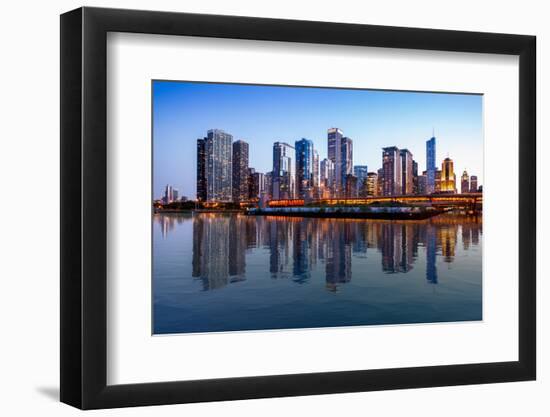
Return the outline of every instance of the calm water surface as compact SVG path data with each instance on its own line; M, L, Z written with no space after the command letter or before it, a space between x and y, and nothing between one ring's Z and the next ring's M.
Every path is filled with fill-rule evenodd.
M446 214L424 221L396 221L248 216L237 214L158 214L154 216L153 233L153 266L154 334L271 329L482 320L482 217Z

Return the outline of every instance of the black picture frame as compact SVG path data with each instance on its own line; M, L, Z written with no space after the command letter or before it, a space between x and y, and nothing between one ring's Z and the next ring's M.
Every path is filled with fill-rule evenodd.
M90 409L335 393L533 380L536 376L536 118L536 38L531 36L304 21L83 7L61 15L61 309L61 401L82 409ZM519 59L519 294L519 361L316 373L118 385L107 385L107 170L106 49L108 32L121 32L294 42L517 55Z

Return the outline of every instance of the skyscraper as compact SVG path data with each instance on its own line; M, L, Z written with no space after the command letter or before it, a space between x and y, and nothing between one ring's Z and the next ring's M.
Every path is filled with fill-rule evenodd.
M343 137L341 140L341 170L342 178L341 182L343 191L346 189L346 183L348 176L353 174L353 140L347 137Z
M357 165L353 167L353 173L354 175L357 179L357 187L358 195L361 196L364 185L366 185L366 182L368 174L368 167L365 165Z
M331 185L332 190L335 195L339 195L338 194L342 188L342 182L341 145L343 136L343 132L338 128L328 128L328 151L327 153L328 159L332 161L334 165L334 181Z
M297 193L299 198L304 198L307 193L313 186L313 162L314 156L313 141L303 138L295 142L296 164L296 183Z
M431 136L433 137L426 142L426 193L429 194L433 193L435 190L435 183L436 161L436 140L435 136Z
M196 184L196 196L198 201L207 201L207 178L206 174L207 164L207 159L206 146L207 138L199 139L197 141L197 161Z
M454 173L454 164L452 160L448 157L444 159L442 164L441 177L441 192L448 193L456 193L456 177Z
M377 196L378 194L377 185L378 177L377 173L373 172L369 172L367 175L366 186L366 196Z
M163 200L164 204L168 204L174 201L173 192L173 188L172 186L167 184L165 187L165 190Z
M470 192L470 186L468 173L465 169L464 171L461 178L461 193L466 193Z
M273 161L272 182L273 186L272 191L272 198L276 200L279 199L290 199L295 198L295 168L294 164L295 160L295 148L288 144L283 142L275 142L273 145Z
M207 131L206 146L206 157L207 201L216 202L230 202L232 199L232 144L233 136L219 129L212 129Z
M414 159L412 163L413 175L413 194L419 194L418 188L418 164Z
M320 193L324 199L332 196L332 189L334 182L334 164L331 159L326 158L321 161L320 168L320 185L321 191Z
M312 168L313 176L312 181L316 194L318 193L318 189L320 184L319 169L319 156L318 152L315 148L313 151L313 170Z
M387 196L402 195L402 172L401 174L402 165L400 159L400 152L398 148L394 146L383 148L383 152L382 156L383 162L383 195Z
M413 164L412 153L407 149L400 149L401 167L401 178L402 194L407 195L413 194Z
M384 170L383 168L379 168L377 172L377 188L376 195L380 196L384 195Z
M249 157L249 144L241 139L233 143L232 148L232 198L234 202L240 202L248 200L249 196L249 173L248 169Z
M470 178L470 192L478 192L478 181L477 176L473 175Z

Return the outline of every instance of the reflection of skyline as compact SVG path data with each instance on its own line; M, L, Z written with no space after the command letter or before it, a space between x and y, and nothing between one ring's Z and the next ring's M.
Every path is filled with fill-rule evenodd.
M259 249L269 251L269 270L272 280L289 278L298 283L307 283L311 278L311 272L317 264L324 265L326 289L333 292L353 279L352 257L367 258L373 250L381 254L381 270L388 274L406 273L415 268L425 268L427 283L438 284L437 259L447 263L454 263L459 233L465 249L478 245L482 231L481 218L473 216L440 216L424 221L376 221L352 219L323 219L268 216L268 217L206 213L192 216L193 226L193 245L192 276L201 280L204 290L223 288L230 283L246 279L246 252ZM176 224L189 220L191 216L171 215L154 216L164 239L172 232ZM418 264L418 251L425 251L425 262Z

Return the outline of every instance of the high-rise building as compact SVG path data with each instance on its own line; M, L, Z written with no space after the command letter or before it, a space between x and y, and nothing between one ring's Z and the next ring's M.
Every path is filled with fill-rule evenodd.
M342 165L341 161L342 151L341 153L343 133L339 128L330 128L327 133L328 141L328 150L327 154L329 160L331 160L334 166L334 175L333 182L330 186L334 195L338 195L338 194L342 188Z
M179 193L178 189L174 188L172 190L172 201L178 201L179 199Z
M363 191L362 193L363 188L366 184L366 182L368 174L368 167L365 165L355 165L353 168L353 174L357 179L357 187L358 195L362 197ZM366 195L366 189L364 194Z
M346 187L346 183L348 176L353 174L353 140L347 137L343 137L341 141L341 159L342 187L345 191Z
M232 197L234 202L240 202L248 200L249 196L249 170L248 166L249 160L249 144L242 140L236 140L232 146L233 150L232 157Z
M442 193L457 193L456 186L456 176L454 173L454 164L452 160L448 157L444 159L442 164L441 175L441 184L440 188Z
M332 190L334 182L334 164L331 159L326 158L321 161L320 166L320 195L324 198L328 198L332 196Z
M196 183L196 197L198 201L207 201L207 159L206 146L207 138L200 139L200 137L197 141L197 160Z
M265 177L263 173L257 172L256 173L253 169L249 169L251 170L249 180L250 185L249 190L249 198L254 200L260 198L261 194L265 192Z
M358 195L358 178L352 174L347 174L345 180L345 197L348 198L356 198Z
M319 167L319 156L318 152L315 148L313 151L313 170L312 168L313 174L313 187L317 189L318 188L320 184Z
M313 141L303 138L295 142L296 166L296 186L298 198L304 198L309 191L313 188L313 162L314 156Z
M387 196L402 195L402 172L401 174L402 165L400 159L400 152L398 148L394 146L383 148L383 152L382 156L383 162L383 195Z
M470 192L470 186L468 173L465 169L461 177L461 193L466 193Z
M402 194L409 195L413 193L413 164L412 153L407 149L400 149L401 169L401 177Z
M377 188L378 174L374 172L370 172L367 174L366 187L366 196L376 196L378 195Z
M219 129L212 129L207 131L206 146L206 157L207 201L214 202L230 202L232 199L232 144L233 136Z
M377 196L381 196L384 195L384 170L383 168L379 168L377 172L377 189L376 194Z
M413 194L419 194L418 189L418 164L414 159L412 163L413 175Z
M266 172L264 176L264 192L268 200L272 198L273 184L272 177L272 172Z
M433 193L435 190L435 184L436 162L436 139L433 135L426 143L426 193L429 194Z
M470 178L470 192L478 192L478 180L477 176L473 175Z
M288 144L283 142L275 142L273 145L273 149L272 194L272 198L276 200L281 199L290 199L295 198L296 187L295 184L295 148Z
M164 204L168 204L174 201L173 192L173 188L172 186L167 184L165 187L165 190L164 195L162 199Z
M417 179L417 194L422 195L427 194L426 188L426 184L427 180L426 171L424 171L423 174L418 176Z
M435 181L434 192L436 193L440 193L441 191L441 170L437 169L435 172Z

